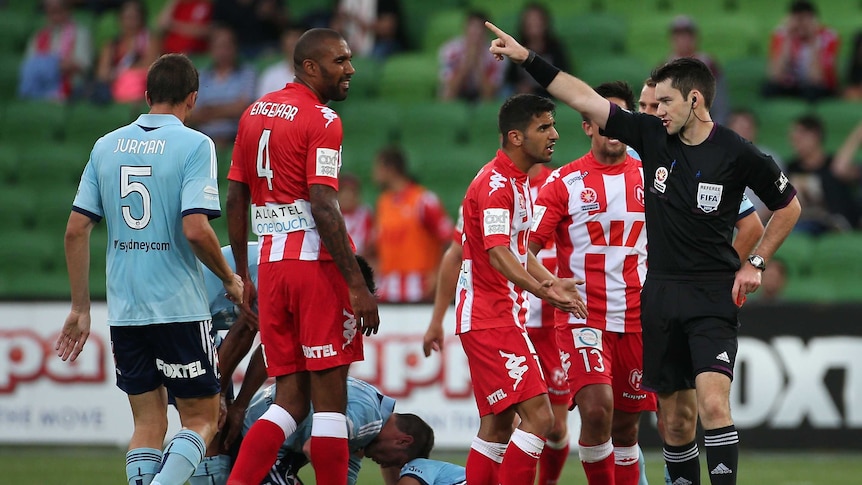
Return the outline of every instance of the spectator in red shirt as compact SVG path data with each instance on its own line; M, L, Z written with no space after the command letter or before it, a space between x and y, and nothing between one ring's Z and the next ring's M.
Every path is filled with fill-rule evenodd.
M800 97L812 102L821 98L835 95L838 85L836 62L839 48L839 38L835 31L818 23L816 6L808 0L796 0L791 4L788 18L772 34L769 57L768 78L763 94L768 97L773 96L783 96Z
M209 29L213 12L212 0L172 0L163 7L158 19L158 28L162 35L162 53L179 53L192 54L205 53L208 47Z

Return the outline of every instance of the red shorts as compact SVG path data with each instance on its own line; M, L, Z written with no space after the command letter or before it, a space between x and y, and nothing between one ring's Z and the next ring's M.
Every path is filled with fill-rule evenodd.
M344 279L333 261L315 261L283 260L276 262L261 264L258 270L258 301L260 324L260 334L268 376L275 377L308 370L313 371L328 369L363 360L362 334L358 330L349 301L349 292Z
M557 342L557 329L553 326L550 327L527 327L527 333L536 351L546 381L550 404L560 404L568 406L573 395L569 386L566 368L561 359L561 352Z
M547 393L547 389L535 351L526 332L513 325L509 326L471 331L460 334L461 342L468 361L474 393L480 417L490 414L500 414L515 405L536 396Z
M571 326L561 332L560 338L573 349L568 374L572 391L576 394L583 387L594 384L605 384L613 386L614 408L621 411L631 413L656 410L656 394L641 389L643 353L642 333L623 333L609 332L585 326Z

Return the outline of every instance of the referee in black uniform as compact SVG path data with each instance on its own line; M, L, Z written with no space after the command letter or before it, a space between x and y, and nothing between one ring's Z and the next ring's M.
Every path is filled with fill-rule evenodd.
M801 209L794 188L772 159L727 128L713 123L708 110L715 94L715 78L702 62L687 57L673 61L653 71L659 108L656 116L628 112L608 102L582 81L557 69L491 24L485 24L499 37L492 42L490 52L518 63L555 97L598 123L605 133L633 147L642 157L645 188L645 213L649 245L647 278L642 291L642 315L644 350L643 386L658 393L660 418L664 421L664 455L673 484L700 484L700 468L695 434L698 415L703 425L710 481L714 485L736 484L738 463L738 437L730 412L729 396L737 347L738 323L737 314L746 294L759 288L762 270L796 223ZM732 246L733 228L745 186L749 186L773 212L762 239L743 265Z

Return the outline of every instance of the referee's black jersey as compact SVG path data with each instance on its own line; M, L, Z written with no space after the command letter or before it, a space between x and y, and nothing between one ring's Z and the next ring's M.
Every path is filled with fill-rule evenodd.
M668 135L660 119L652 115L632 113L610 103L610 114L604 134L618 139L635 149L641 156L643 165L645 210L648 241L648 262L649 272L671 275L689 275L706 272L733 273L740 268L740 259L732 246L732 234L745 187L749 186L772 211L789 205L796 191L772 159L731 130L716 124L706 141L696 146L685 145L677 135Z

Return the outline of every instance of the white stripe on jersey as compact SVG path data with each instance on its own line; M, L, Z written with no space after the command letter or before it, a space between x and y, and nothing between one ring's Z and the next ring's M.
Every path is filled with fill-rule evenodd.
M472 265L470 260L464 260L459 275L456 298L455 302L457 303L461 291L465 292L461 310L460 330L463 333L471 330L472 311L474 294L473 295Z
M285 245L288 237L291 234L273 234L272 236L263 236L271 238L270 252L265 261L279 261L283 259L285 249Z
M319 234L316 230L314 231L306 231L302 234L303 238L299 258L299 260L310 261L316 261L320 259L320 248L322 243ZM296 238L299 233L293 233Z
M218 167L217 160L216 149L213 141L210 137L206 137L210 147L210 152L211 172L210 174L213 179L217 179L217 171Z

